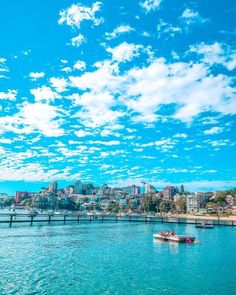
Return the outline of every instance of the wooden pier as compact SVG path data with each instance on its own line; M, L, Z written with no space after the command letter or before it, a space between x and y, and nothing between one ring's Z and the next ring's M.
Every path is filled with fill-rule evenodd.
M7 224L11 227L15 224L19 223L23 223L31 225L36 224L45 224L60 223L65 224L68 222L77 222L75 223L84 222L90 222L88 223L97 222L116 222L133 222L156 223L165 223L188 224L193 224L195 225L200 224L203 222L209 224L220 226L236 226L236 221L224 220L219 219L215 220L204 218L206 219L190 218L161 216L137 215L128 215L121 216L116 214L110 215L103 214L95 215L91 214L71 213L64 214L42 213L37 214L33 213L0 213L0 224Z

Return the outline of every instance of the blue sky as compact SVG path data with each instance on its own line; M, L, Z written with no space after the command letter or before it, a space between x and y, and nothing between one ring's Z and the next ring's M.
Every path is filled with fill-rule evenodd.
M55 0L47 1L14 1L2 0L0 4L0 161L0 192L13 193L17 190L36 190L52 180L58 180L61 187L78 179L98 185L104 183L116 186L138 183L143 180L151 183L160 188L167 184L179 185L183 182L188 190L220 189L236 186L235 173L235 116L236 112L235 85L236 52L235 45L235 19L236 7L234 1L190 1L150 0L130 1L124 0L84 1Z

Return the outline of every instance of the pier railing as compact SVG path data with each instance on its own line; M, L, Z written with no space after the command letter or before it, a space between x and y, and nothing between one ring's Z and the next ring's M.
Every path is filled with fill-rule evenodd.
M222 220L219 218L214 220L212 219L202 218L200 219L196 217L192 218L175 217L163 216L135 215L128 215L121 216L118 214L109 215L103 214L95 215L97 214L84 214L78 213L64 214L42 213L38 214L32 213L0 213L0 224L7 224L11 227L15 224L22 223L31 224L29 225L38 224L48 224L55 223L78 222L76 223L83 222L135 222L158 223L166 223L189 224L200 224L203 222L209 224L220 226L236 226L236 220Z

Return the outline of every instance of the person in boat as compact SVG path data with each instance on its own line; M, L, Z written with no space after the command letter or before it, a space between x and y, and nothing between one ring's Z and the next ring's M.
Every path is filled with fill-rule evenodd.
M170 233L171 236L175 236L175 232L173 228Z
M168 237L169 236L169 232L167 231L165 231L163 235L165 236L163 237Z
M160 236L165 237L167 237L169 235L168 231L163 231L165 232L161 231L160 234Z

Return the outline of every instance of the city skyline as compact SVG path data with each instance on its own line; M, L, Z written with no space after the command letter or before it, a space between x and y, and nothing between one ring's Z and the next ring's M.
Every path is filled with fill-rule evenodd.
M146 181L159 188L169 185L178 186L183 183L188 191L218 190L236 187L235 150L235 116L236 112L235 81L236 52L235 47L235 1L174 1L162 0L152 1L144 0L133 3L126 1L75 1L67 0L60 2L53 0L46 6L44 2L32 3L25 1L13 5L12 1L0 1L0 29L1 37L0 62L0 192L10 192L27 189L31 191L53 180L65 186L77 179L97 185L107 183L111 186L125 186Z
M4 182L0 182L0 194L6 194L14 196L17 192L32 192L34 193L39 192L45 189L47 189L52 192L56 186L56 190L66 190L70 187L73 187L74 194L82 194L82 187L88 185L93 185L94 189L98 189L105 185L112 189L118 188L137 187L140 189L140 193L144 192L146 187L150 187L155 189L157 191L162 191L166 187L170 187L177 188L178 191L184 190L184 191L192 193L197 192L216 192L222 190L226 191L235 188L228 186L224 186L223 189L217 189L216 187L212 187L212 189L208 189L202 190L198 187L191 189L183 183L179 183L175 184L171 183L159 183L159 186L156 186L155 184L143 181L139 183L130 183L126 182L126 184L118 186L112 185L105 183L96 184L92 182L83 182L82 180L66 181L60 181L54 180L50 182L11 182L13 183L12 187L11 185L4 186ZM79 182L79 188L77 187ZM20 183L20 185L16 185Z

